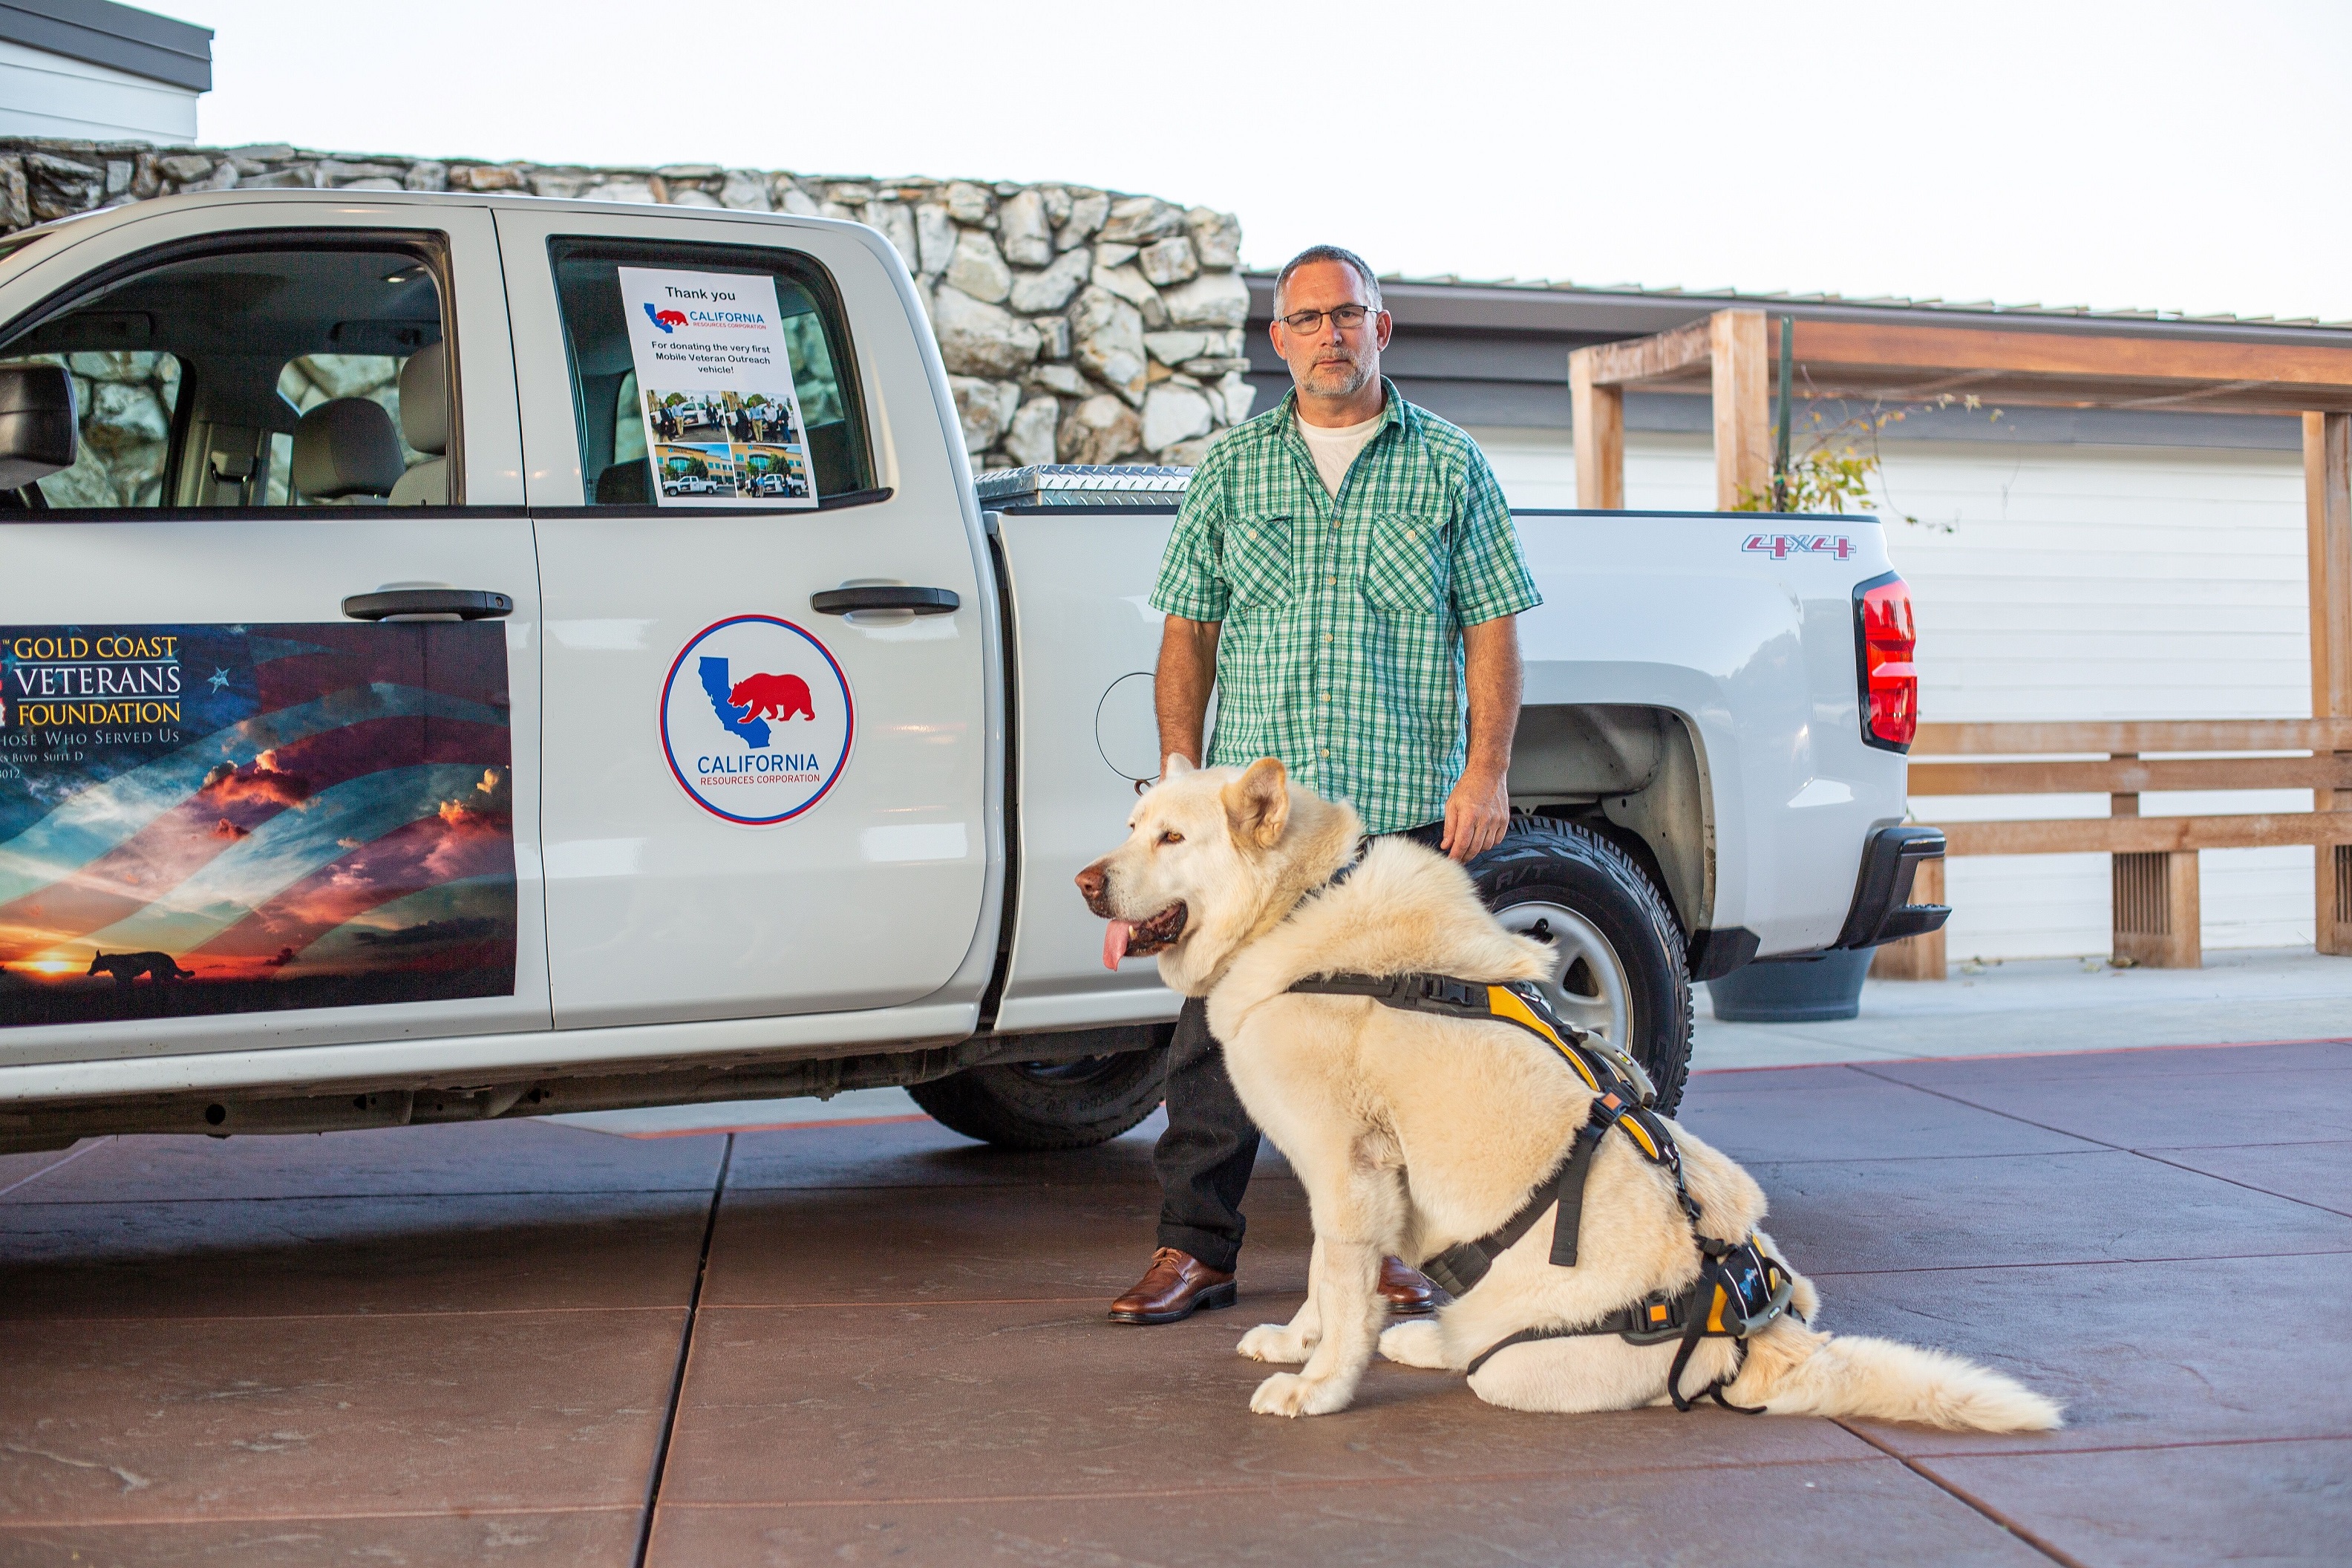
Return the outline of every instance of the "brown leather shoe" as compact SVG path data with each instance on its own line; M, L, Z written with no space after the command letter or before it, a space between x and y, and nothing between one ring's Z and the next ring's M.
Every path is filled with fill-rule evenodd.
M1162 1247L1155 1253L1151 1265L1139 1283L1113 1302L1108 1315L1113 1321L1142 1325L1165 1324L1183 1320L1201 1309L1223 1309L1235 1304L1237 1290L1233 1273L1211 1269L1182 1250Z
M1433 1282L1394 1256L1382 1258L1378 1287L1391 1314L1404 1316L1428 1313L1438 1304L1439 1291Z

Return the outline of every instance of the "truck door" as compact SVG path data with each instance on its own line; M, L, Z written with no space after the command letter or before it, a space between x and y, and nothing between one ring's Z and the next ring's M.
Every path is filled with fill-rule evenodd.
M266 198L171 206L28 240L0 276L0 363L64 366L76 391L79 452L72 467L0 497L0 1062L28 1062L547 1028L549 1019L536 858L537 596L495 237L487 210L456 204Z
M918 1034L967 1028L994 957L991 668L978 518L952 426L941 420L938 363L916 338L907 294L868 233L838 226L536 210L519 204L497 211L515 324L530 490L551 636L545 669L549 784L544 804L553 1008L560 1027L880 1009L926 999L958 1010Z

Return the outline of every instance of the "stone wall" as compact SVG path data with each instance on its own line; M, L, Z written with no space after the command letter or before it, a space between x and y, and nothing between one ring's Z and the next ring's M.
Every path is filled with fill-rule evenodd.
M1248 293L1239 272L1240 223L1230 214L1070 184L824 176L682 163L656 168L597 168L316 153L284 145L156 149L142 143L0 139L0 230L182 191L298 188L495 192L816 215L868 223L887 237L915 274L945 362L975 466L1133 460L1190 465L1219 430L1247 416L1253 397L1242 339Z

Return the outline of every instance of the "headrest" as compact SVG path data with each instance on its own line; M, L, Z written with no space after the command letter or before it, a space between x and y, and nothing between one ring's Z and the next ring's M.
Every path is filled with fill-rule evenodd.
M431 455L445 455L448 447L448 405L445 338L413 353L403 365L398 383L401 430L410 448Z
M387 496L404 473L404 461L390 415L380 405L362 397L341 397L318 405L299 418L293 437L290 476L294 489L308 500L336 500L356 495Z
M608 466L598 475L594 493L594 505L653 504L648 468L646 459L637 458Z

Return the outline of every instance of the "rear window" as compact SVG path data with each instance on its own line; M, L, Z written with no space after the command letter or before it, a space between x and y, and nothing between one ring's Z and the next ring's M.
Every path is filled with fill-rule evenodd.
M585 498L592 505L693 505L698 501L773 501L802 505L873 488L873 464L844 315L837 292L823 268L805 257L780 249L558 237L550 244L571 369ZM742 396L697 385L640 387L625 311L622 268L650 268L734 275L773 283L798 414L755 391Z

